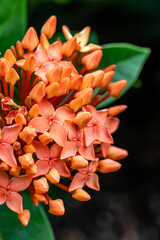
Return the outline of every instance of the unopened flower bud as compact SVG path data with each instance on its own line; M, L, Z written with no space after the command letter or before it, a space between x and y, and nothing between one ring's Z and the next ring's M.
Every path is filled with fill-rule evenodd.
M44 177L41 178L37 180L34 180L33 183L36 193L41 194L47 193L49 189L49 186L46 178Z
M73 118L73 122L79 126L79 128L83 128L86 127L90 120L91 120L92 116L90 112L78 112L78 113L74 119Z
M75 37L72 37L72 38L68 40L68 41L64 43L61 50L62 54L63 54L68 57L70 57L72 55L76 48L76 44L77 40Z
M11 168L9 172L9 174L15 176L19 176L20 175L21 167L19 166L16 168Z
M59 83L58 82L54 82L52 83L46 87L46 92L48 99L53 98L51 97L57 96L59 89Z
M55 184L59 182L60 180L60 175L56 169L54 168L52 168L49 172L49 173L45 175L48 180L52 183Z
M119 80L119 81L111 83L108 85L107 90L109 91L109 95L115 98L119 97L120 93L122 92L125 87L127 83L127 81L125 80Z
M10 49L8 49L5 53L4 57L7 61L8 62L10 67L11 67L16 63L16 59L14 55Z
M26 127L22 130L23 131L19 133L19 137L25 142L28 144L29 144L33 141L34 137L38 136L37 135L34 128L33 128L29 126L28 128L28 126Z
M82 156L78 155L71 158L71 168L73 169L77 169L84 168L88 166L88 161L83 158Z
M54 34L56 30L57 18L55 16L51 16L45 23L42 27L41 32L41 33L45 34L45 35L48 39L52 38L52 37Z
M33 88L29 94L29 95L32 99L38 103L42 100L46 93L45 88L45 83L44 83L41 81L37 83Z
M18 42L17 40L16 45L17 54L20 59L23 58L24 52L24 50L21 42L19 40Z
M10 68L9 64L5 58L1 58L0 61L0 75L1 77L5 76L8 72Z
M93 89L91 88L87 88L83 90L75 93L74 96L76 98L81 98L82 100L82 106L86 105L90 103L93 95Z
M94 77L95 76L86 74L83 78L82 84L79 90L84 90L84 89L92 87L92 85L94 81Z
M36 104L34 104L29 111L29 116L31 119L39 116L39 106Z
M32 155L35 151L36 153L36 151L35 147L31 144L27 145L26 144L23 148L23 151L26 153L32 153Z
M15 118L15 121L17 124L26 125L26 120L23 114L19 113L18 112Z
M34 56L30 55L26 58L24 65L23 64L23 68L24 70L32 73L38 65Z
M72 197L77 200L80 201L88 201L92 198L90 196L85 190L81 189L77 189L72 193Z
M106 173L118 171L121 167L121 164L113 160L109 159L103 159L105 160L100 160L99 163L99 171L102 173Z
M39 44L39 40L36 32L34 28L32 27L30 27L26 33L22 41L22 44L24 49L28 49L29 51L33 51L38 45Z
M124 149L114 146L110 146L107 153L107 157L114 160L120 160L128 156L128 152Z
M46 197L42 194L35 193L33 196L37 199L37 201L44 203L47 203L47 201Z
M23 155L18 157L18 159L23 169L27 169L31 167L34 163L34 159L32 158L32 154L31 153L27 153Z
M12 52L16 60L18 59L17 52L14 46L12 45L10 48L10 49Z
M9 171L10 169L10 167L7 163L3 162L0 164L0 169L3 171Z
M100 87L103 88L107 86L108 86L108 85L112 79L114 75L114 71L110 71L105 73L101 83Z
M32 203L36 208L39 204L39 202L34 195L31 195L31 201Z
M21 149L21 143L17 141L13 143L13 148L15 151L19 151L17 150Z
M37 166L35 164L30 167L31 168L26 169L26 175L36 175L37 171Z
M101 60L103 53L102 55L102 50L97 50L95 51L91 52L93 53L88 54L82 58L81 62L84 66L85 64L86 69L88 70L92 70L97 68L98 67Z
M81 99L83 98L78 97L80 98L73 99L69 104L69 108L70 108L75 112L76 112L80 109L78 108L81 108L83 100Z
M111 65L105 68L104 71L105 72L114 71L116 69L116 65L114 64L112 65Z
M5 80L6 82L11 84L14 85L20 78L18 74L14 68L13 68L9 69L9 70L6 75L5 78Z
M26 209L22 211L24 212L19 214L18 213L18 217L21 222L24 226L27 226L29 222L30 218L30 211Z
M111 116L115 116L127 109L127 106L125 105L120 105L118 106L110 107L108 110L108 115Z
M64 205L62 200L61 199L57 199L55 200L49 200L49 210L48 210L51 214L56 215L60 215L58 216L64 215L65 211Z

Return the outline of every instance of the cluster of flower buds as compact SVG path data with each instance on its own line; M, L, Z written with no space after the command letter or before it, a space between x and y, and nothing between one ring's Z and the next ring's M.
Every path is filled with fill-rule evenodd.
M34 28L29 28L21 42L17 40L16 47L12 46L5 53L4 57L0 58L0 138L0 205L4 203L13 211L18 213L18 217L24 226L29 222L30 214L29 210L23 208L23 190L28 189L30 194L32 203L36 206L41 202L49 206L49 212L55 215L63 215L65 211L64 205L62 199L51 199L48 192L51 183L70 193L72 197L79 201L89 201L90 195L82 188L86 186L95 190L100 190L97 172L106 173L113 172L119 170L122 165L116 160L121 160L127 156L127 151L113 145L113 140L112 135L117 129L120 121L115 116L126 109L125 105L116 106L101 110L96 110L96 107L110 96L117 98L126 85L127 80L120 80L116 82L111 82L116 65L112 65L103 70L96 70L102 58L102 51L100 46L93 44L87 44L90 32L90 27L86 27L80 32L73 36L67 26L62 27L63 33L67 41L63 44L59 38L54 43L50 44L48 39L52 38L56 30L56 26L57 20L55 16L51 16L42 27L41 32L40 41ZM66 177L70 183L66 186L60 180Z

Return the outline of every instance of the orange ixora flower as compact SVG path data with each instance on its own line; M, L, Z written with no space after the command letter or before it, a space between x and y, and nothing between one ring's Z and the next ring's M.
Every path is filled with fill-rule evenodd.
M126 85L127 80L120 80L114 83L110 83L114 75L115 65L108 66L105 70L95 70L98 66L101 60L103 53L101 47L92 43L87 44L90 32L90 27L86 27L80 32L73 36L67 26L63 26L62 30L67 41L63 44L59 37L55 42L50 44L48 40L53 36L56 30L56 26L57 20L55 16L51 16L42 27L41 34L39 39L35 30L33 27L29 28L21 42L17 40L16 47L12 46L6 52L4 57L0 58L0 102L1 106L0 111L0 205L4 203L13 211L17 212L19 220L26 226L29 223L30 213L27 209L23 210L23 190L28 189L31 196L32 203L37 207L39 201L49 206L49 212L55 215L63 215L65 211L64 205L61 199L52 200L48 193L50 184L54 184L71 194L71 196L79 201L88 201L91 197L83 188L86 186L95 190L100 190L97 172L105 173L112 172L119 170L122 164L116 161L125 158L128 154L126 150L113 146L114 142L112 134L117 130L119 123L119 119L114 117L126 109L125 105L117 106L102 110L96 110L96 107L110 96L117 98ZM70 183L67 187L61 183L61 178L67 178Z

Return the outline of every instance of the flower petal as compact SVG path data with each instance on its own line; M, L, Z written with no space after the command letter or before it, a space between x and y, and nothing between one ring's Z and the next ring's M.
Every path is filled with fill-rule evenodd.
M29 123L29 126L31 126L38 132L43 133L47 131L48 131L50 124L50 120L44 117L37 117L33 118Z
M92 175L87 178L86 183L86 184L88 187L98 191L100 190L99 181L98 175L94 173Z
M20 194L15 192L8 192L6 203L6 204L8 207L10 209L15 212L20 213L24 212L23 211L23 207L22 198Z
M106 126L108 129L110 133L114 133L117 129L119 125L119 119L117 118L112 117L108 117L106 121Z
M94 148L92 144L90 146L86 147L84 144L84 142L79 142L79 149L78 150L79 152L82 157L87 159L88 160L95 160L95 157Z
M62 43L61 41L57 41L53 43L52 43L47 50L47 53L50 58L54 60L60 61L62 58L63 54L61 53Z
M101 151L104 158L107 156L108 150L110 146L110 145L111 144L102 142L101 145Z
M113 139L108 130L106 127L101 125L102 126L97 126L96 129L97 140L98 140L102 142L113 143Z
M10 144L6 143L1 143L0 146L0 158L3 162L7 163L10 167L12 167L16 168L17 166L17 162L14 155L12 146Z
M89 127L85 127L84 130L85 143L87 147L95 140L96 140L96 127L91 127L93 126Z
M85 181L86 175L82 173L76 173L74 176L72 181L69 187L69 192L75 191L74 190L79 188L83 188Z
M56 111L55 120L59 121L63 123L64 123L65 120L71 120L75 117L75 113L70 109L66 107L59 107Z
M54 114L54 108L52 104L48 101L44 99L42 101L38 103L40 115L44 116L42 117L47 117L52 116L53 118Z
M9 178L7 173L2 171L0 171L0 188L2 188L6 189L9 183Z
M44 175L48 173L50 169L50 166L49 161L39 160L34 164L37 166L37 171L36 175L33 176L36 177L41 175Z
M6 191L2 189L0 189L0 205L4 204L6 201Z
M25 190L30 184L32 180L32 176L28 176L24 175L22 176L14 177L10 180L10 184L8 189L11 191L15 192L19 192Z
M22 127L23 126L19 124L15 124L11 126L6 126L2 129L2 133L3 131L2 140L1 138L2 142L11 144L15 142L17 140L19 132L21 131Z
M67 168L66 163L62 160L55 160L55 162L54 160L52 164L51 162L51 168L55 168L59 173L61 176L66 177L70 177L71 175L69 169Z
M78 144L77 141L67 141L63 148L60 158L60 159L64 159L69 157L74 156L76 155L77 149Z
M77 126L71 121L67 120L65 121L65 125L66 127L68 132L68 136L69 140L73 140L78 139L78 137Z
M63 148L59 146L59 145L55 143L55 144L52 145L50 149L50 158L59 158Z
M32 143L32 144L35 148L36 149L36 153L35 153L38 159L44 160L48 160L50 156L49 151L49 150L48 146L44 146L41 142L34 140Z
M56 143L62 147L64 146L67 140L67 131L63 124L62 123L55 120L53 120L50 128L49 132L51 136Z

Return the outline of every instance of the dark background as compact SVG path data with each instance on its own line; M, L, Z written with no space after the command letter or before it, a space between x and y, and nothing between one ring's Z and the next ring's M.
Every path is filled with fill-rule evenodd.
M87 2L73 1L67 4L59 5L52 2L40 2L35 5L30 2L28 7L29 11L29 26L33 26L38 30L50 15L56 15L58 20L57 30L61 32L61 26L64 24L77 31L81 30L84 26L89 25L98 35L99 43L102 44L114 42L127 42L141 46L151 48L152 52L146 64L140 77L143 84L141 88L137 89L133 88L115 104L128 104L128 109L119 116L121 123L119 129L114 135L115 145L127 149L129 153L128 157L122 161L122 167L120 172L100 175L101 192L90 191L92 198L89 202L83 203L77 202L67 195L65 200L66 214L62 217L51 218L52 225L57 240L160 240L160 150L159 146L160 134L160 106L159 102L160 86L160 1L156 0L129 1L125 0L93 1Z

